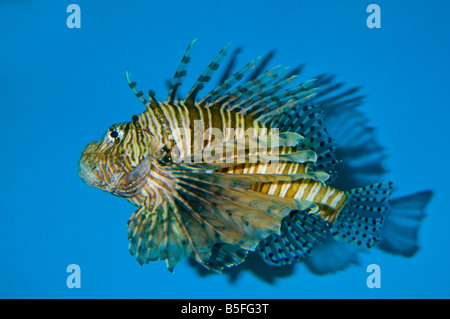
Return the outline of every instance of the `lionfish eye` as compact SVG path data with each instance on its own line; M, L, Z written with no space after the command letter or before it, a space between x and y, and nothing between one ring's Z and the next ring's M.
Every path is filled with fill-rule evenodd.
M119 135L117 131L113 131L110 133L110 137L116 139Z

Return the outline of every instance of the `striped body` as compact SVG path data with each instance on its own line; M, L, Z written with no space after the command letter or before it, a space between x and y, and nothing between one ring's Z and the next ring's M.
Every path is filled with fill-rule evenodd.
M343 208L347 201L348 197L344 191L341 191L329 186L324 183L310 179L306 180L302 179L297 181L288 183L284 182L272 184L263 184L258 191L269 194L270 195L309 201L317 204L319 210L316 214L329 223L333 223L337 217L339 212Z
M147 156L149 149L157 152L165 147L173 148L175 143L183 151L182 157L189 151L183 149L183 144L178 134L172 134L180 128L189 127L192 139L190 153L196 153L200 144L202 149L210 144L210 137L206 133L201 143L194 143L194 121L200 121L203 125L196 129L200 132L206 132L211 128L215 128L223 132L241 132L237 135L224 134L224 140L230 140L243 137L243 133L250 128L261 128L265 126L240 113L230 110L226 110L213 106L201 106L197 104L190 106L180 103L173 105L166 103L160 103L152 109L148 108L145 112L137 116L131 123L129 137L123 141L123 149L129 154L127 164L131 167L137 166L143 158ZM344 191L340 191L329 186L322 182L309 179L302 179L294 182L288 182L256 184L251 188L256 191L274 196L312 201L319 206L319 215L329 222L333 222L341 208L345 205L347 197ZM231 174L265 174L271 164L246 164L223 170ZM295 163L284 163L276 167L275 174L299 174L307 171L307 165ZM134 205L139 205L148 198L152 198L152 186L142 188L142 193L136 198L131 199ZM152 185L151 180L145 184ZM171 190L167 187L167 193Z
M325 129L323 115L319 107L311 103L316 88L310 88L311 80L286 89L297 76L286 76L287 69L273 68L235 87L254 66L257 60L253 61L211 91L198 102L196 96L209 80L226 54L227 48L223 49L198 79L184 100L176 100L177 90L183 81L190 58L191 43L177 70L166 102L157 101L153 92L149 91L148 102L127 73L127 80L135 95L147 106L143 113L133 116L130 122L110 126L100 142L89 143L80 158L80 177L88 184L129 200L137 209L128 222L128 236L130 240L130 251L141 264L156 260L165 260L169 271L184 257L191 257L207 268L216 271L241 263L249 251L258 251L268 263L277 265L290 263L301 258L311 250L314 243L329 235L345 242L371 247L379 241L379 232L387 206L390 184L373 185L366 189L345 192L332 187L335 161L333 144Z

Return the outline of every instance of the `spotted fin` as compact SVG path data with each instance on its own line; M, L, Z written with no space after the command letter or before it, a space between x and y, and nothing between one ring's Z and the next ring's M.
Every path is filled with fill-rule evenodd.
M330 138L325 126L326 122L323 111L319 106L306 104L308 105L299 104L291 109L289 113L283 113L273 119L269 124L279 128L281 132L287 131L302 134L304 140L299 144L299 148L304 150L307 149L314 151L317 155L317 159L314 166L311 169L328 172L332 176L328 182L332 182L337 176L333 169L338 162L335 156L335 146L333 140Z
M392 189L392 183L379 183L364 187L351 190L348 194L349 198L347 203L340 212L331 229L332 235L337 239L342 242L353 245L364 246L370 248L381 242L381 228L384 222L386 212L389 208L389 199Z
M266 263L278 266L289 264L302 258L310 253L314 243L326 237L329 231L329 225L316 215L311 214L311 210L305 210L303 211L294 211L284 218L281 224L281 235L274 234L261 241L256 250L262 256Z

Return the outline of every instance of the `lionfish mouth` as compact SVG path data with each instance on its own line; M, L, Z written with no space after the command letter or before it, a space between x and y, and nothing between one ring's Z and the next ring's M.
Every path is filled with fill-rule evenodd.
M101 188L103 189L105 185L104 176L101 170L99 170L97 166L99 163L94 155L97 148L98 143L94 142L90 142L86 147L82 153L80 158L78 164L79 169L77 174L84 182L90 186Z
M123 172L116 172L110 175L105 174L103 169L97 165L99 163L93 163L88 155L83 157L84 153L83 153L78 163L79 169L77 173L80 178L87 184L90 186L96 187L108 192L115 192L120 185L121 181L125 175Z
M79 166L78 175L85 183L91 186L97 186L100 182L100 180L97 175L93 173L92 169L87 165L85 163L81 158L77 166Z

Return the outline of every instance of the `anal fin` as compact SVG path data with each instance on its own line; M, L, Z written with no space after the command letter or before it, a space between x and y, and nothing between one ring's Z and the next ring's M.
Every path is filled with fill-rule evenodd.
M301 210L292 212L282 220L281 227L281 231L280 235L274 234L261 241L256 250L262 256L266 263L278 266L289 264L300 259L309 254L314 244L327 236L329 232L329 228L328 224L310 210Z
M364 246L370 248L381 242L381 229L384 222L385 214L389 207L389 199L392 189L392 183L379 183L351 190L348 194L349 198L348 202L340 212L336 220L333 224L331 231L333 236L338 240L345 243L353 245Z

